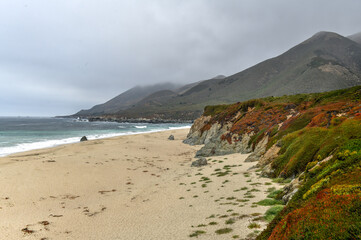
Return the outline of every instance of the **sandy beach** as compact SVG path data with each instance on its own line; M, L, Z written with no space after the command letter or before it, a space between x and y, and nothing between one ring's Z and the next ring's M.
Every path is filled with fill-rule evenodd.
M267 224L261 217L269 207L252 204L266 198L269 187L281 188L269 179L259 177L256 169L248 170L257 163L244 163L247 155L237 154L207 158L209 165L198 168L190 166L196 152L201 146L190 146L182 143L190 129L181 129L82 142L45 149L16 154L0 159L0 239L143 239L193 239L194 234L201 239L242 239L256 231L262 230ZM216 230L230 228L229 233L217 235ZM252 223L260 224L258 228L251 229L247 227ZM174 134L175 140L167 140L170 134Z

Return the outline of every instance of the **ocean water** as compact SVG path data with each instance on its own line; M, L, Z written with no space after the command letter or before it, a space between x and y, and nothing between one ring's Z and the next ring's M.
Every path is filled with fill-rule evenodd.
M52 118L18 117L0 117L0 156L5 156L14 153L37 149L46 148L64 144L79 142L82 136L87 136L88 140L141 133L162 131L172 129L190 128L190 124L167 124L127 123L105 122L94 122L80 121L76 119Z

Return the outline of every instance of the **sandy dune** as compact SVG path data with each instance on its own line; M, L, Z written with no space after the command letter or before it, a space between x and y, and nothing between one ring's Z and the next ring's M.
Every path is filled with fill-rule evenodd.
M247 170L256 163L244 163L246 155L238 154L208 158L210 164L201 168L190 167L194 155L199 146L190 146L182 143L189 129L182 129L97 140L17 154L0 159L0 239L158 239L194 239L189 236L196 231L206 231L197 238L204 239L242 239L255 230L247 227L269 208L252 204L266 197L268 188L277 186L268 179L258 177L256 170ZM232 232L219 235L214 232L223 228L231 228ZM256 220L261 227L256 230L260 230L267 224L263 220ZM176 137L174 141L166 139L171 133Z

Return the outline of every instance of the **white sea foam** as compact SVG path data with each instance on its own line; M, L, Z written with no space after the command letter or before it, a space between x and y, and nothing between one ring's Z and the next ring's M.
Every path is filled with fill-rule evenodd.
M190 124L189 126L175 127L169 127L170 130L183 129L187 129L191 127Z
M135 126L135 128L142 129L147 128L147 126Z
M15 146L7 147L0 148L0 156L6 156L15 153L23 152L31 150L41 149L53 147L66 144L76 143L80 141L81 136L77 137L74 137L62 139L41 141L30 143L20 143ZM86 137L90 140L108 138L126 135L131 135L147 133L164 131L168 130L183 129L190 128L190 126L183 126L181 127L169 127L168 129L162 128L152 130L136 132L132 131L128 132L116 133L111 133L95 135L90 135ZM138 127L140 126L135 126Z
M47 148L65 144L74 143L79 141L79 138L75 137L73 138L69 138L57 140L49 140L36 142L30 143L21 143L14 146L0 148L0 156L5 156L14 153L22 152L37 149Z

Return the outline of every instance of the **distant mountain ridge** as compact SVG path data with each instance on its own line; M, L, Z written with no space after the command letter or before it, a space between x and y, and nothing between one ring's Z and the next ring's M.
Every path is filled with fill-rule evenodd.
M349 39L360 44L361 44L361 32L348 36Z
M82 110L74 115L86 116L108 114L113 114L119 112L120 110L124 110L130 107L140 101L147 96L161 90L175 90L181 86L171 83L161 83L163 84L158 84L146 86L137 86L130 89L122 93L108 101L102 104L97 105L88 110Z
M305 93L322 92L351 87L361 84L361 45L357 43L359 34L352 35L348 38L332 32L319 32L279 56L266 60L243 71L227 77L221 75L211 79L191 84L178 88L174 87L158 86L158 89L152 88L142 91L133 88L104 104L98 105L89 110L77 112L76 116L109 115L121 118L149 118L172 119L194 119L200 116L205 105L225 104L263 97Z

